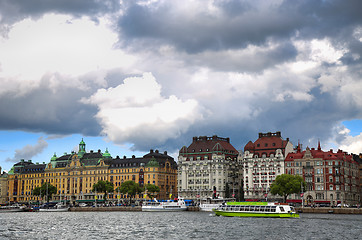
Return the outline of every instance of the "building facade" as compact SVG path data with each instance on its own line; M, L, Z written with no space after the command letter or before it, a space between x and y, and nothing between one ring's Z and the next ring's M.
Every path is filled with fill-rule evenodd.
M360 203L359 186L359 164L353 159L352 155L346 153L340 150L334 153L332 149L329 151L322 151L319 143L317 149L308 147L303 152L299 144L295 153L289 153L285 160L285 174L299 175L303 177L306 183L306 188L303 195L304 204L310 205L317 204L332 205L343 204L353 205ZM302 202L302 198L298 193L290 197L295 201Z
M179 152L178 161L178 192L179 196L187 199L200 200L201 198L214 197L224 197L228 195L230 197L238 195L241 182L241 176L240 165L237 158L238 156L238 152L230 143L230 138L222 138L215 135L211 137L202 136L198 137L193 137L193 141L188 147L183 146ZM229 187L229 193L225 192Z
M10 202L32 202L41 200L40 197L32 195L32 190L36 187L40 187L43 183L47 182L57 187L57 194L53 195L53 200L67 200L74 204L78 202L91 202L97 200L102 202L103 193L92 192L92 186L100 180L109 181L113 183L116 189L125 181L131 180L142 186L146 183L151 183L160 187L160 193L158 197L162 198L166 198L173 189L177 189L177 165L173 158L167 155L167 152L161 153L152 150L147 154L140 158L133 156L131 158L123 157L122 159L118 157L112 158L107 149L103 154L101 150L86 152L86 146L83 140L79 143L79 151L68 154L58 157L54 154L49 163L45 164L34 163L22 160L13 166L8 175L8 190ZM128 196L114 192L109 194L108 199L113 200L119 197L127 200ZM140 200L144 196L140 194L135 198Z
M244 154L239 156L239 157L242 162L243 174L244 190L246 199L255 199L270 198L274 197L269 193L271 183L275 180L276 176L284 173L284 160L288 153L293 152L293 146L289 139L284 140L281 135L281 132L277 132L273 133L269 132L267 133L259 133L259 137L255 142L249 141L244 148Z
M2 205L6 205L8 202L8 193L7 176L8 176L7 173L3 172L1 174L1 166L0 168L0 204Z

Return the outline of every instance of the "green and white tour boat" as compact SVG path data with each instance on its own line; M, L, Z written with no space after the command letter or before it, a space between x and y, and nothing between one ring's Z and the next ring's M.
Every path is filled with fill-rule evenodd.
M257 202L228 202L225 204L221 205L217 208L213 210L217 216L241 217L263 217L284 218L299 218L299 214L295 210L295 208L284 203L279 203Z

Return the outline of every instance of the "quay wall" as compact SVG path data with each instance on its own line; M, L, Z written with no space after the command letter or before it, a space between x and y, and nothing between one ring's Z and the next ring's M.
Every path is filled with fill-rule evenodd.
M299 207L295 209L299 212L306 213L310 213L341 214L362 214L362 208L327 208L329 207L317 208L305 207L303 208ZM70 211L77 212L97 212L118 211L129 211L131 212L142 211L142 210L141 206L136 206L132 207L130 206L126 207L124 206L120 206L118 207L74 207L70 208ZM188 206L187 211L199 211L199 207L192 207Z
M117 207L74 207L70 208L70 211L75 212L99 212L116 211L142 211L141 206L136 206L132 207L130 206L126 207L124 206L121 206Z
M360 208L335 208L321 207L317 208L305 207L303 208L299 207L295 209L299 212L306 213L321 213L340 214L362 214L362 209Z

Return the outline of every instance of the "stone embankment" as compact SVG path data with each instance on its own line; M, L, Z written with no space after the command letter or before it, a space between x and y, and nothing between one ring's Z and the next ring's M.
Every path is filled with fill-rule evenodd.
M318 208L305 207L303 208L300 207L295 209L299 212L306 213L310 213L341 214L362 214L362 208L326 208L328 207ZM124 207L126 206L121 206L119 207L74 207L70 208L70 211L77 212L97 212L118 211L127 211L131 212L142 211L142 210L141 206L137 206L131 207L132 206ZM199 211L199 207L191 207L189 206L187 210L188 211Z
M142 211L141 206L133 206L135 207L127 206L128 207L122 206L114 207L74 207L70 208L70 211L75 212L100 212L117 211Z
M362 208L334 208L322 207L316 208L306 207L302 208L300 207L295 209L299 212L306 213L322 213L339 214L362 214Z

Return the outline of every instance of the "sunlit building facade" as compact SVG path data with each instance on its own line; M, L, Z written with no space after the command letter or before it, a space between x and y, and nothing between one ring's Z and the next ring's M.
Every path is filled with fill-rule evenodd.
M1 172L1 166L0 169L0 204L3 205L7 204L8 202L8 194L7 177L7 173L3 172Z
M151 183L160 187L159 198L167 198L173 189L177 189L177 165L173 158L167 155L167 152L161 153L157 150L149 153L140 158L133 156L130 158L125 157L121 158L118 157L112 158L107 149L103 154L101 150L86 152L86 146L83 138L79 145L79 151L57 157L55 153L50 162L41 164L23 160L13 166L9 172L7 180L8 186L8 197L11 202L32 202L41 200L40 197L32 195L32 190L46 182L50 183L57 188L57 194L53 195L53 201L67 200L72 203L83 202L102 201L103 197L103 193L92 192L92 186L100 180L106 180L112 182L117 189L124 181L132 180L142 186L146 183ZM109 194L108 199L114 200L120 198L128 199L128 196L115 192ZM140 193L135 199L139 199L144 196Z

